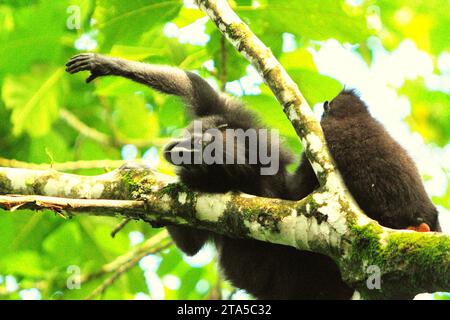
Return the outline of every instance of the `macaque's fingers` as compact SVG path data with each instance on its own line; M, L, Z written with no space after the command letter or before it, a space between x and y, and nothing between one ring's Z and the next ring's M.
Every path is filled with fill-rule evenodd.
M89 53L87 54L80 54L73 57L66 63L67 68L68 67L78 62L83 61L87 61L91 60L94 56L94 54Z
M90 82L98 77L97 75L92 73L86 80L86 83L90 83Z
M92 65L90 61L78 61L74 63L67 67L66 66L66 71L72 74L75 73L82 71L91 70L92 70Z

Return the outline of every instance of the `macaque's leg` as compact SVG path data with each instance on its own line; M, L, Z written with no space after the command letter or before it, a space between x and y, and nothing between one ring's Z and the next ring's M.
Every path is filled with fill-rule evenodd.
M319 185L317 178L308 159L307 158L305 153L303 152L300 165L297 169L294 175L290 175L287 185L290 191L290 200L299 200L304 198L313 192Z
M191 256L196 254L205 244L210 238L211 234L210 232L182 226L168 226L167 229L170 235L174 241L177 247L186 254Z
M194 108L196 115L201 116L223 112L224 103L221 103L219 95L206 81L196 74L176 68L167 66L154 65L117 58L91 53L84 53L72 57L66 65L66 71L72 74L82 71L90 71L91 75L86 80L88 83L98 77L111 75L116 76L121 76L143 84L167 94L171 94L181 96L190 105Z

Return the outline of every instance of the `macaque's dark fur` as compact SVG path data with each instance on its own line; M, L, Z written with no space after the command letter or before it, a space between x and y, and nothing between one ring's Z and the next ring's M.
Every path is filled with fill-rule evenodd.
M400 229L425 223L434 231L440 231L437 219L437 210L430 200L426 193L420 176L413 161L404 149L391 137L380 123L371 116L366 106L353 91L343 91L332 101L326 106L321 123L329 149L349 190L363 211L370 217L376 220L383 226ZM292 194L299 199L305 196L315 189L318 184L309 162L304 160L289 184L292 189Z
M403 149L390 137L379 123L371 117L362 101L352 91L344 91L331 102L322 122L327 142L348 187L363 210L371 217L388 227L403 228L426 222L433 230L437 229L436 210L425 193L420 177L412 161ZM349 299L354 291L342 281L338 267L330 258L320 254L297 250L290 247L252 240L234 239L206 231L177 226L169 226L168 230L177 246L188 255L196 254L208 240L214 241L218 249L221 267L225 277L237 287L244 289L259 299ZM71 59L67 65L68 72L75 73L84 70L92 72L88 82L99 76L108 75L122 76L149 86L162 92L181 96L191 108L195 116L202 121L203 129L216 128L226 124L227 128L262 128L255 115L245 109L241 103L215 91L199 75L174 68L150 65L92 54L82 54ZM291 162L290 154L280 146L281 155L278 174L270 176L260 175L260 165L201 165L179 166L178 171L181 181L193 189L204 192L225 192L234 190L260 196L289 199L300 199L312 192L319 185L309 163L304 156L296 174L289 177L285 166ZM167 146L164 153L170 155L171 147Z

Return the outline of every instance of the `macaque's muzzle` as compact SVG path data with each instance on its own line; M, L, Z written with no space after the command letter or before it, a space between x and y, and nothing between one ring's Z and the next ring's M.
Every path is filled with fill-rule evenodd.
M194 158L195 154L200 154L201 145L195 146L193 139L175 139L166 144L163 149L163 155L166 161L172 164L177 166L193 164L194 162Z

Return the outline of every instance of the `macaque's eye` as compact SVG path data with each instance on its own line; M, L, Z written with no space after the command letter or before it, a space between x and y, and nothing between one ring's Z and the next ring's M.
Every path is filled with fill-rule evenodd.
M329 111L330 107L330 105L328 101L325 101L324 104L323 108L324 106L324 111L327 112Z

